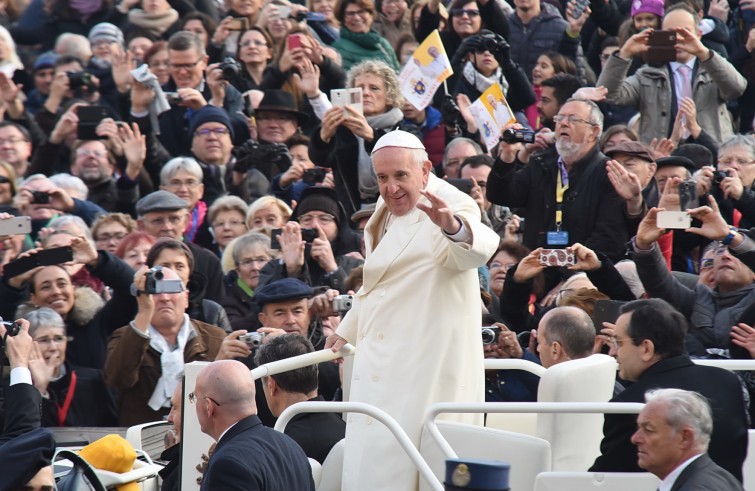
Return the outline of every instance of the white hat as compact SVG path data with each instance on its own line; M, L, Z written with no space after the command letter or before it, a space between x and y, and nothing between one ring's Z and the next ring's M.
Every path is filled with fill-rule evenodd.
M425 150L425 147L419 138L408 132L401 130L395 130L386 134L379 139L373 148L372 155L377 151L385 147L396 147L412 149L420 149Z

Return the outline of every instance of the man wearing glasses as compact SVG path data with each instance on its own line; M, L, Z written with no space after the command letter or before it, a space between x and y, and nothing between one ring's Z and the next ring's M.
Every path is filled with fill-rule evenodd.
M710 457L739 480L742 481L742 467L747 451L747 418L741 383L736 375L724 369L695 365L685 353L685 341L687 322L684 316L662 299L634 301L624 305L615 325L611 353L618 361L620 379L634 383L611 401L645 403L645 392L655 388L675 388L698 392L709 401L713 411L713 430L709 450ZM642 472L637 461L637 448L630 440L637 428L637 416L633 414L605 414L604 437L601 443L601 454L589 470L595 472Z
M722 143L718 151L718 173L713 175L711 192L719 204L721 213L729 224L739 228L748 229L755 226L755 140L752 135L735 135Z
M569 99L554 117L555 133L545 130L536 135L535 142L523 145L500 142L499 155L487 180L487 197L490 202L511 208L521 208L527 225L524 234L524 244L533 250L539 247L550 248L563 248L578 242L615 260L622 258L629 235L625 200L617 193L610 181L606 167L607 157L600 152L597 142L602 131L603 115L594 102L581 99ZM522 128L515 124L512 128Z
M171 156L188 155L191 148L191 137L188 130L195 112L209 104L224 109L228 114L238 132L238 142L243 142L248 136L244 119L242 115L242 99L240 93L223 79L222 72L217 64L207 65L207 57L204 45L195 33L180 31L171 36L169 43L169 68L171 79L163 88L164 91L177 93L179 100L167 111L159 116L159 140ZM139 121L144 134L149 134L149 107L155 96L154 92L142 84L135 82L132 87L132 116Z
M138 201L136 205L136 210L138 217L137 222L139 229L156 238L167 237L182 241L187 227L189 218L187 202L170 191L160 190L149 194ZM185 243L189 248L194 256L194 271L202 275L207 280L206 289L206 298L219 303L224 295L224 287L221 264L217 256L206 249L186 240Z
M363 260L352 257L351 253L361 251L361 237L348 226L345 213L333 189L321 187L310 187L304 191L291 219L282 230L278 239L281 256L279 260L269 262L262 270L260 276L260 287L282 278L296 278L313 287L324 286L346 294L344 282L351 269L362 264ZM310 237L304 229L313 230Z

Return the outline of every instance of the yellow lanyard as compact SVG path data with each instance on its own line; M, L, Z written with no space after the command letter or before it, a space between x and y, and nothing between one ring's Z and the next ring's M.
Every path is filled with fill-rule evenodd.
M559 167L556 191L556 224L557 230L560 230L561 225L562 221L562 205L565 192L569 189L569 184L563 185L562 172L560 165Z

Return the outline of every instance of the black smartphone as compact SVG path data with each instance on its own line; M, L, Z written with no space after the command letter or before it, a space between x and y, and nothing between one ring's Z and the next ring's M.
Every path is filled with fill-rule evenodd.
M18 276L35 268L41 266L48 266L62 264L73 261L73 252L71 247L59 247L57 248L45 249L34 254L12 261L5 265L3 272L4 276L10 278Z
M460 179L448 179L447 182L466 194L471 194L472 189L474 185L473 181L470 179Z
M628 302L613 300L598 300L596 302L592 318L595 328L597 334L599 334L604 327L602 323L606 322L614 324L620 315L621 306Z
M96 128L102 120L110 116L107 108L103 106L81 106L75 109L79 120L77 128L77 139L82 140L93 140L104 139L107 138L96 135Z
M306 243L310 244L314 239L318 237L318 233L317 229L309 228L302 228L301 231L302 238ZM271 249L281 250L279 241L279 237L282 233L282 229L273 229L271 232Z
M696 183L693 179L683 181L679 184L678 191L681 211L683 211L698 207L699 203L696 188Z

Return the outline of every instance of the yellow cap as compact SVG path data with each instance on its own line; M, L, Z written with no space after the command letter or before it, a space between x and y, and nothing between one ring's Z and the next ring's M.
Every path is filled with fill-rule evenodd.
M119 435L113 434L104 437L84 447L80 452L81 457L85 459L89 464L98 469L118 473L124 473L132 470L136 457L136 452L130 443ZM137 483L134 482L123 485L117 487L118 491L139 491L139 486Z

